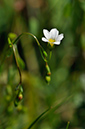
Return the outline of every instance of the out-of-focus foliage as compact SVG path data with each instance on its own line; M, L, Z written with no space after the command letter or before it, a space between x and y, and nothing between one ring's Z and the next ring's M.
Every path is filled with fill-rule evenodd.
M39 115L51 106L55 106L61 102L68 99L66 103L61 105L56 111L50 112L43 117L35 124L34 129L65 129L68 121L70 121L69 129L85 129L85 0L0 0L0 129L23 129L27 128ZM30 32L36 36L46 51L48 51L47 44L41 41L43 35L42 30L45 28L49 30L52 28L56 28L61 32L59 33L64 33L65 38L59 46L54 47L52 57L49 63L52 72L51 81L49 85L46 84L44 77L46 73L45 65L41 57L40 52L35 40L29 36L23 36L18 43L18 50L20 55L22 59L25 63L25 68L22 72L23 85L24 93L24 98L22 102L18 107L14 107L15 92L15 88L19 80L19 76L15 60L13 54L12 55L8 57L8 45L7 39L8 33L12 32L18 35L24 32Z

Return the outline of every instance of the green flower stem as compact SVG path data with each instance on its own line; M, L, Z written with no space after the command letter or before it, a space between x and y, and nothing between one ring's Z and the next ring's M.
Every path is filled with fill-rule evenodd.
M27 32L23 32L25 33L20 34L13 43L13 44L17 42L21 36L25 35L29 35L33 37L36 41L38 45L38 46L42 47L39 42L37 38L32 34Z
M50 54L49 59L51 59L52 54L52 50L50 50Z
M29 35L33 37L36 41L40 49L40 50L44 51L44 50L40 44L38 40L34 35L30 33L25 32L21 34L14 40L14 42L12 44L14 54L17 66L19 73L20 79L19 86L22 82L22 78L20 69L18 63L16 55L15 48L13 44L15 44L21 37L21 36L25 35Z
M19 67L19 66L16 55L15 48L13 44L12 45L15 58L18 71L19 72L20 80L18 85L20 85L22 82L22 78L21 71Z
M70 122L68 121L66 129L68 129Z
M36 41L38 46L39 46L39 48L42 58L45 62L46 64L47 62L47 55L48 57L47 53L40 44L38 40L33 34L26 32L25 32L21 34L14 40L12 39L16 36L12 34L14 33L10 33L8 39L9 45L11 49L12 46L14 54L17 66L19 72L20 80L20 81L17 87L16 86L16 90L18 87L22 82L22 78L21 73L17 59L17 53L16 55L15 45L21 37L21 36L25 35L29 35L33 37Z
M46 52L40 44L38 40L33 34L26 32L25 32L21 34L14 40L13 44L14 44L20 39L18 38L22 38L20 37L24 35L29 35L33 37L36 41L38 46L39 46L39 51L40 49L41 56L45 63L45 65L46 63L48 67L49 67L47 63L48 62L47 59L47 53ZM47 70L47 74L49 74L49 78L48 76L46 79L47 82L51 80L50 79L51 72L48 71L48 68ZM20 69L19 68L17 63L18 71L19 69L20 79L21 79ZM50 59L51 57L51 55L53 53L49 52L52 53L50 55ZM15 57L16 59L16 55L15 53ZM16 62L17 62L17 61L16 60ZM50 71L50 68L49 69Z
M20 39L18 38L22 38L20 37L24 35L29 35L33 37L36 41L38 46L39 46L41 54L42 57L45 62L46 62L48 61L44 58L48 55L47 54L43 48L40 44L37 38L35 38L37 37L32 34L27 32L25 32L21 34L14 40L13 44L14 44Z

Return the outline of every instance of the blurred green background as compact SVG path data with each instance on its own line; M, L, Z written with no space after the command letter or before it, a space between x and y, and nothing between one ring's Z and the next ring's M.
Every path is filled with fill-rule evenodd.
M56 111L49 113L38 121L32 129L65 129L68 121L70 121L69 129L85 129L85 0L0 0L0 63L2 63L0 67L0 129L27 129L28 127L40 114L51 106L54 106L63 101L67 99L69 100L62 104ZM24 36L19 40L18 45L19 54L25 63L25 67L22 71L22 75L24 92L24 98L22 102L18 107L14 107L14 103L13 103L15 96L15 88L19 81L19 77L13 53L10 57L6 54L6 47L8 43L7 39L8 33L13 32L18 35L24 32L29 32L35 35L38 39L41 45L47 50L47 44L41 41L43 34L43 29L47 29L49 30L53 28L57 28L60 32L60 33L64 33L64 38L59 46L55 46L53 50L52 59L48 62L52 72L51 81L49 85L45 82L45 64L42 59L40 53L39 49L36 42L32 37L28 36ZM6 57L2 62L4 55L5 53Z

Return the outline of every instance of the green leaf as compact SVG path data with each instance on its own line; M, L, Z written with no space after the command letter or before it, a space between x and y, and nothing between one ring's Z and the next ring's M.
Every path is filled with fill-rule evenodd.
M70 122L68 121L66 129L68 129Z

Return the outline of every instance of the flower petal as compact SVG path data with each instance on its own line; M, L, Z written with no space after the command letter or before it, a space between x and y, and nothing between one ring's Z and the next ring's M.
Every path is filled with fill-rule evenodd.
M60 41L58 41L53 43L56 45L59 45L60 43Z
M54 39L58 36L59 32L56 28L52 29L51 28L50 35L53 40Z
M49 41L45 38L43 37L42 37L42 41L47 42Z
M59 41L63 39L65 37L63 36L65 35L61 34L57 36L59 37L56 38L56 41Z
M46 38L49 39L50 35L49 36L49 31L45 29L43 29L43 33Z

